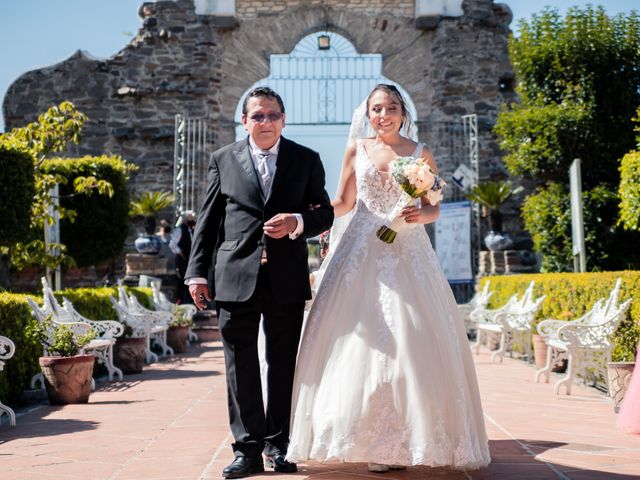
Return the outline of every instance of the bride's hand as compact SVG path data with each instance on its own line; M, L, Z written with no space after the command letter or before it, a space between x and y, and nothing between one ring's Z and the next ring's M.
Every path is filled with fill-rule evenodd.
M400 213L400 217L404 218L406 223L420 223L420 217L421 209L414 206L410 206L404 208Z

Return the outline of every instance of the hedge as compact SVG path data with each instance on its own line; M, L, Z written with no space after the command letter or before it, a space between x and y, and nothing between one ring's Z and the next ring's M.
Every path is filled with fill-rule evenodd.
M0 335L10 338L16 344L16 351L13 357L6 361L3 370L0 374L0 401L11 406L19 406L21 402L21 394L23 390L28 389L31 377L40 371L37 358L42 354L42 348L34 336L33 331L36 321L31 314L27 301L28 296L34 298L39 304L43 304L41 296L6 293L0 293ZM109 295L117 296L117 289L112 287L90 289L71 289L55 292L55 296L62 302L62 297L68 298L80 313L90 319L117 319L109 299ZM129 292L135 294L145 307L151 307L151 288L126 288Z
M0 245L9 247L18 242L24 241L28 238L32 204L34 199L35 191L34 160L28 151L0 143L0 183L1 187L0 192Z
M618 302L622 302L629 298L633 298L632 303L614 337L615 347L613 353L613 361L633 361L640 338L640 271L576 273L554 273L501 276L489 276L482 279L478 288L483 288L485 282L490 281L490 290L494 291L488 308L496 308L505 304L513 294L523 292L531 281L535 281L534 296L547 295L534 321L534 328L543 319L552 318L563 320L575 319L587 312L598 299L608 297L618 277L623 278Z
M86 156L87 157L46 160L40 168L45 173L61 175L67 179L67 183L60 186L61 206L75 211L77 215L74 222L65 219L61 220L61 241L67 248L67 253L80 267L95 265L109 260L120 254L123 250L129 227L129 195L126 187L130 166L118 156L102 156L98 157ZM90 176L107 181L113 186L113 195L110 197L95 191L89 195L85 194L74 194L74 178Z

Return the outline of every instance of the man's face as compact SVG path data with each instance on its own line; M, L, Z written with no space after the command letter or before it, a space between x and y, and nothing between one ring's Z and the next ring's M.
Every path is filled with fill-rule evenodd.
M270 149L278 140L285 125L285 116L282 112L276 99L269 97L251 97L247 103L247 114L242 116L242 123L244 128L253 139L256 145L260 148L264 150Z

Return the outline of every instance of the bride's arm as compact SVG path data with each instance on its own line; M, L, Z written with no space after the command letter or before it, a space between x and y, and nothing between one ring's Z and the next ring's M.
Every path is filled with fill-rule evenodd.
M336 218L344 215L351 211L355 205L356 199L355 161L356 153L356 146L355 141L351 141L346 148L337 191L335 198L331 202L334 209L334 214Z
M434 206L429 203L426 195L421 198L421 208L417 208L414 206L403 209L400 215L409 223L414 223L427 224L435 222L439 218L440 210L440 204ZM437 175L438 169L434 159L430 152L427 148L423 148L422 157Z

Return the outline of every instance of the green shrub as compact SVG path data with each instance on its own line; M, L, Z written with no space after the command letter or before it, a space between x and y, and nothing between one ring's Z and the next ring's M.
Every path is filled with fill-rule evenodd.
M75 222L68 219L61 220L61 241L67 248L67 254L72 257L78 266L92 266L109 260L122 253L128 232L129 195L126 186L131 167L118 156L106 156L94 157L88 156L80 158L46 160L41 167L41 171L45 173L59 175L67 179L65 184L60 185L61 205L64 209L75 211ZM104 195L95 190L89 194L74 194L77 182L91 182L105 180L112 185L112 196Z
M619 299L620 303L632 297L632 303L614 337L615 347L613 353L613 361L633 361L640 337L640 271L622 271L618 272L570 273L555 273L486 277L481 280L479 288L487 281L491 282L490 288L494 291L488 307L495 308L504 305L511 296L516 293L522 294L531 281L535 281L534 296L547 295L534 321L534 328L543 319L552 318L563 320L572 320L586 313L599 298L607 298L618 277L623 278Z
M37 323L31 314L27 301L27 295L4 293L0 293L0 334L11 339L16 344L16 351L13 357L6 361L4 369L0 374L0 401L11 406L21 405L21 392L29 387L31 377L40 371L38 359L42 354L42 347L38 339ZM63 297L68 298L81 315L94 320L108 319L112 320L117 318L109 299L109 295L117 296L117 289L107 287L92 289L71 289L55 292L56 298L61 302ZM135 294L142 304L147 307L151 307L151 298L152 292L150 288L127 288L129 292ZM41 297L30 295L42 305Z
M9 247L16 243L27 239L30 225L31 210L35 192L34 161L32 156L27 150L8 146L0 141L0 183L1 187L0 192L0 246Z
M25 295L4 293L0 293L0 335L10 338L14 342L16 349L14 356L5 362L4 368L0 375L0 401L9 405L19 405L22 390L28 389L31 377L40 371L38 357L42 355L42 347L38 341L35 329L37 322L32 316Z
M619 199L615 192L605 185L600 185L592 189L583 191L583 214L585 234L585 247L587 254L587 269L591 271L631 269L640 264L640 253L636 247L640 242L640 234L636 232L626 232L612 226L612 219L617 216ZM521 211L526 229L531 233L535 250L543 254L541 268L543 272L556 271L560 272L573 270L570 200L569 193L564 186L558 183L550 183L545 187L541 187L533 194L526 198Z
M618 194L620 198L620 223L628 230L640 231L640 151L634 151L625 155L622 160L620 168L621 178Z

